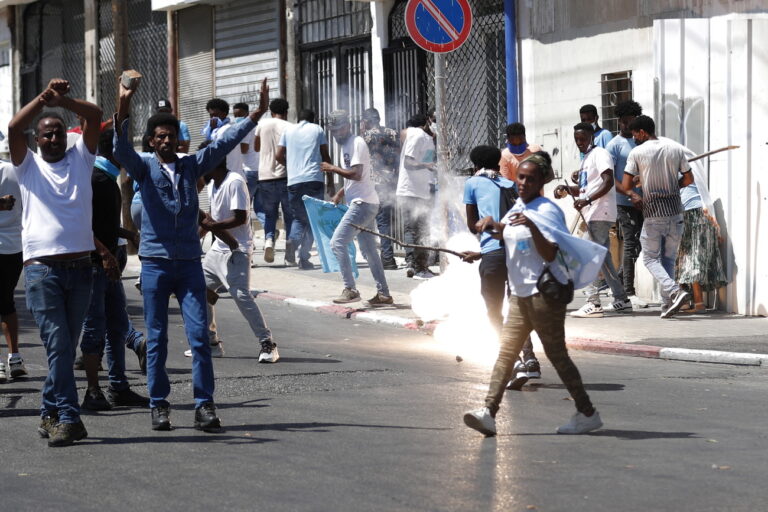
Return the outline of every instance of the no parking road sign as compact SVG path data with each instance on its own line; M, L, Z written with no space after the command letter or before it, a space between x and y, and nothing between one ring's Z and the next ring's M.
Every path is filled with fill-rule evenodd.
M472 20L472 12L467 0L409 0L405 14L406 27L410 36L417 45L427 51L435 53L447 53L459 48L468 38L471 30Z

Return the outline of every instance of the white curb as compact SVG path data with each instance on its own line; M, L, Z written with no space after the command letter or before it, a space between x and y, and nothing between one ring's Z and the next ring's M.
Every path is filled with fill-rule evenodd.
M768 367L768 355L762 354L739 353L707 350L703 350L676 348L662 348L659 354L659 358L664 359L699 362L707 362L739 365L764 366Z

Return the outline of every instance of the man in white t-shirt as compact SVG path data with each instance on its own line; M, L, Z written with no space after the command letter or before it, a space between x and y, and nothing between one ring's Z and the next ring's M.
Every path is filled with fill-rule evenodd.
M249 196L256 218L262 226L265 224L265 215L263 207L260 201L259 186L259 177L258 173L259 165L259 154L255 149L255 129L244 138L240 144L240 150L243 156L243 168L248 188ZM233 106L232 110L234 118L234 124L244 121L248 117L249 111L249 106L245 103L238 103Z
M287 120L289 105L284 98L276 98L270 102L270 112L272 117L262 120L255 130L255 148L259 153L260 157L259 170L259 179L260 199L265 212L264 234L265 238L264 260L271 264L274 260L274 247L277 234L276 226L279 215L279 209L282 205L283 217L287 241L293 217L289 199L286 166L276 160L276 154L279 143L284 132L291 124ZM292 263L291 258L294 252L289 246L286 250L288 263Z
M428 220L432 209L430 186L435 172L435 146L433 138L426 132L428 121L427 117L418 113L409 120L401 155L398 181L396 193L399 209L403 217L404 227L404 241L409 244L424 245L429 234ZM407 276L425 279L433 277L427 266L427 252L422 249L406 248Z
M331 248L338 262L345 288L340 296L333 301L339 304L360 301L360 294L356 287L347 246L357 237L361 252L368 264L377 286L377 294L366 303L371 306L389 305L393 303L386 280L383 264L378 249L375 235L360 230L352 225L364 227L376 232L376 218L379 208L379 200L371 174L371 161L368 147L363 138L352 134L348 111L338 110L331 113L329 125L332 135L340 147L339 166L324 162L320 165L324 173L334 173L343 177L344 186L334 195L333 202L338 205L343 199L348 204L348 208L335 230L330 242Z
M22 226L22 205L20 199L21 193L16 175L11 164L0 160L0 319L5 336L8 352L7 366L0 357L0 384L8 380L26 376L27 372L18 347L18 317L15 304L14 294L22 269L23 262L21 234Z
M87 432L81 420L73 364L83 322L90 300L92 277L90 252L96 249L91 225L92 205L91 174L96 155L102 111L96 105L67 96L70 86L66 80L52 79L45 90L19 111L9 124L9 142L11 157L19 183L23 207L22 220L22 238L27 306L34 316L47 353L49 372L42 390L41 422L38 433L48 439L48 446L67 446L86 437ZM58 113L42 113L43 106L64 108L83 118L83 135L73 148L66 150L66 125ZM32 152L27 146L26 131L39 115L39 121L34 126L39 153Z
M252 252L252 235L250 223L250 207L246 181L243 177L227 169L223 160L209 176L208 193L210 201L210 216L201 221L202 227L210 231L225 230L235 239L238 245L233 249L217 237L203 261L203 266L208 296L209 342L212 346L212 353L220 357L223 353L222 344L218 339L213 305L218 298L217 290L224 287L233 298L235 303L261 345L259 362L266 363L276 362L279 356L270 331L267 326L261 312L250 291L250 264ZM192 357L191 350L184 354Z
M594 127L588 123L580 123L574 126L574 139L579 150L583 154L578 186L559 185L555 191L555 197L564 197L569 194L575 197L574 205L587 225L587 236L593 241L607 248L610 246L610 229L615 223L617 214L616 197L614 189L613 161L608 151L594 143ZM618 277L609 250L606 254L602 268L602 272L613 294L612 310L618 312L632 312L632 305ZM598 291L597 280L589 289L588 301L579 309L571 313L571 316L586 318L602 317L604 314Z

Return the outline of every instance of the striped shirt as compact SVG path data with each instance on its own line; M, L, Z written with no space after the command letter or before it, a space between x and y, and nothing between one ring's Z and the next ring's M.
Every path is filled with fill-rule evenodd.
M643 191L643 216L648 217L669 217L678 215L684 212L680 194L680 189L678 179L679 173L685 173L691 170L682 146L676 143L655 139L651 139L635 147L629 154L624 172L634 176L640 176L640 181Z

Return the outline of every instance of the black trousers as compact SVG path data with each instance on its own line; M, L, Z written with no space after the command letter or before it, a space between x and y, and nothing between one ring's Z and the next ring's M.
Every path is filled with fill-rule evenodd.
M500 334L504 320L503 315L503 308L504 298L506 294L507 274L505 249L500 249L482 254L479 270L481 281L481 293L485 302L488 316L494 329ZM522 348L523 360L536 359L530 337L526 338Z

